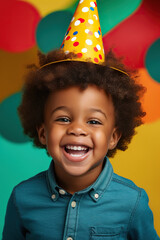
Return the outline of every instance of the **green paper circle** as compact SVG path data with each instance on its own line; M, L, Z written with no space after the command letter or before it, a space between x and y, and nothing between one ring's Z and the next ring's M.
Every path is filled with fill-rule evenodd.
M21 99L21 93L17 93L13 95L4 100L0 105L0 134L6 139L12 142L21 143L23 143L29 141L29 138L23 134L23 130L21 126L17 111L17 107L20 105Z
M61 45L69 25L72 18L72 13L69 11L58 11L50 14L43 18L38 25L36 34L36 38L38 46L42 52L46 53L54 49L59 49Z
M142 0L136 0L132 1L124 0L101 0L97 0L98 10L100 21L101 28L102 32L102 36L106 34L112 29L135 12L138 8L142 2ZM67 9L72 12L73 15L79 3L79 0L77 0L72 6Z

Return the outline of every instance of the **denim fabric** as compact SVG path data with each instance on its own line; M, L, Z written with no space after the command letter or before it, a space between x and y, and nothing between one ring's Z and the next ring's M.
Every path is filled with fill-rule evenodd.
M146 193L143 189L139 188L131 181L116 175L113 171L110 161L106 158L104 167L102 172L94 184L87 188L72 195L68 193L64 190L59 188L55 181L54 172L54 162L52 161L48 170L41 173L19 184L14 189L9 200L6 215L5 223L2 240L21 240L25 239L30 240L102 240L159 240L153 225L153 216L148 204L148 198Z

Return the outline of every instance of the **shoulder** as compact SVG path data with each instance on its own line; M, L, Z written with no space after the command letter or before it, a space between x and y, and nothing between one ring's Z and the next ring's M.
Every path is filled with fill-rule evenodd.
M40 196L43 194L48 192L48 188L46 178L46 172L48 171L44 171L22 182L15 186L12 192L12 194L14 198L15 202L19 203L27 201L34 198L34 196Z
M143 188L138 187L134 182L126 178L120 176L114 173L113 174L113 175L111 183L111 187L112 191L114 191L115 198L119 199L118 200L121 211L121 215L124 209L126 209L129 214L127 228L129 239L145 239L147 240L156 239L158 240L159 238L154 228L153 214L149 206L149 200L148 196L146 192Z
M129 207L134 211L141 202L143 202L146 206L148 203L148 197L144 189L138 186L132 181L131 180L118 175L114 173L113 172L112 180L110 186L110 190L115 197L126 205L126 207Z
M42 171L44 172L41 172L32 177L28 178L28 179L21 182L14 187L14 190L18 191L19 190L26 188L31 188L35 186L36 185L40 184L45 181L46 175L46 171Z
M128 213L128 217L127 224L128 234L131 238L132 239L159 239L154 228L153 219L153 215L148 203L149 203L149 199L147 194L144 189L139 187L132 181L126 178L120 176L114 173L113 172L112 180L110 186L110 190L114 196L114 200L116 199L118 200L119 208L121 209L121 213L127 211Z
M133 192L138 193L136 194L141 194L142 190L143 192L144 190L138 186L131 180L127 178L121 176L115 173L113 173L112 182L115 186L121 189L127 190Z

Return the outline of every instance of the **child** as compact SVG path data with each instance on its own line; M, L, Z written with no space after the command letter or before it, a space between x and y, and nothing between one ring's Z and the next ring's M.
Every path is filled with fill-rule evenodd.
M134 183L115 174L109 160L106 156L113 156L117 149L125 150L135 132L134 129L141 124L141 119L144 115L139 100L139 94L143 91L143 87L137 84L130 76L130 72L125 70L110 53L106 56L106 61L103 65L95 64L91 62L71 61L66 61L51 63L51 61L65 60L66 56L62 51L54 51L46 56L40 55L41 70L34 66L28 77L24 90L23 102L19 108L19 112L25 133L33 139L35 145L46 149L48 153L53 159L48 170L20 184L13 191L8 206L3 236L3 240L20 239L48 240L53 239L75 239L120 239L151 240L159 239L154 229L152 213L148 206L148 198L144 190L137 187ZM121 68L122 72L109 67Z
M77 54L71 52L67 54L62 50L56 50L47 55L39 54L40 66L33 65L26 79L22 102L19 108L19 113L25 133L31 138L36 146L45 149L52 159L49 169L23 182L14 188L8 204L3 235L3 240L21 240L26 239L31 240L83 240L97 240L101 239L106 240L130 239L139 240L154 240L159 239L153 225L153 216L148 204L148 197L144 190L138 187L131 181L119 176L114 173L108 157L113 157L118 149L125 151L132 137L135 133L135 128L142 123L142 117L146 114L142 111L139 99L144 90L142 86L138 84L132 76L130 71L126 70L119 60L115 58L110 51L103 62L98 64L89 59L85 61L77 60Z

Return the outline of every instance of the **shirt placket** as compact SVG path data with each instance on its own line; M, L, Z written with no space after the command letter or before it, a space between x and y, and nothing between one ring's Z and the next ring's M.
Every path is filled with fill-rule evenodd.
M74 194L71 198L68 205L66 220L65 225L63 240L76 240L77 227L79 214L78 215L78 211L80 203L81 195Z

